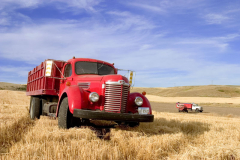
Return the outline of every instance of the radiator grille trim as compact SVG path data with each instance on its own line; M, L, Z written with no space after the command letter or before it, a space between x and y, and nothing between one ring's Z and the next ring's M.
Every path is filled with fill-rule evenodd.
M107 112L118 112L125 113L126 111L127 102L128 98L129 88L130 85L126 83L115 82L106 82L105 95L105 99L104 110ZM122 82L122 80L120 81Z

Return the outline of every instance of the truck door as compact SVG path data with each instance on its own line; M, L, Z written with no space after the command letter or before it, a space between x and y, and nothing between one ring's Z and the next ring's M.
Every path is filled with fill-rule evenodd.
M64 67L64 73L63 74L66 79L65 80L61 80L60 87L60 88L61 94L62 92L66 86L66 82L71 82L72 80L72 65L69 63L67 63Z

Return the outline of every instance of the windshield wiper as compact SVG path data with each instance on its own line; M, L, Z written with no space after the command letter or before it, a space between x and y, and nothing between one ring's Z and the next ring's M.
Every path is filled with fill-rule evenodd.
M104 61L102 64L98 69L98 70L104 65Z

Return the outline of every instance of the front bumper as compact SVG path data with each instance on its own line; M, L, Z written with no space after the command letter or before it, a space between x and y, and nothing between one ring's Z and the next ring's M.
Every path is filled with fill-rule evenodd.
M84 110L80 109L74 109L73 116L74 117L89 119L100 120L118 121L131 122L153 122L154 118L154 115L141 115L137 114L121 113L115 113L99 111Z

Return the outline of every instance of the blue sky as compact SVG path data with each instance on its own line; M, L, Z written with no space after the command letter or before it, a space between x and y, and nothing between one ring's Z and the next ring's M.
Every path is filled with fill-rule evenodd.
M63 60L68 60L74 56L78 57L99 59L115 64L116 68L135 70L136 74L135 86L140 87L167 87L193 85L208 85L212 84L221 85L239 85L240 81L240 44L240 1L234 0L229 1L225 0L220 1L214 0L125 0L118 1L106 0L28 0L0 0L0 81L3 82L26 84L28 71L38 65L43 61L48 58Z

